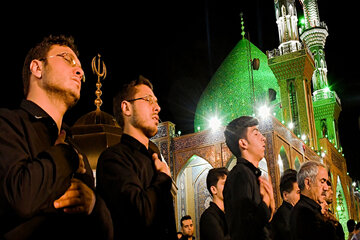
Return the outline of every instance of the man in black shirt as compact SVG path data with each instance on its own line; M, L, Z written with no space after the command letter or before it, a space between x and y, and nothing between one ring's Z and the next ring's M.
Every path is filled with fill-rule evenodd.
M201 216L200 221L200 240L219 240L230 239L230 236L228 232L227 224L225 218L224 209L223 194L223 190L228 173L228 170L224 167L216 168L209 170L206 181L207 183L207 188L213 198L213 202L210 202L210 206L205 210Z
M228 124L224 132L227 145L231 151L237 158L237 163L230 172L227 178L224 189L224 200L225 214L229 229L231 239L245 239L249 240L253 239L260 240L269 238L269 234L267 229L267 225L271 219L275 206L272 185L265 179L261 178L261 172L258 168L259 161L264 158L265 144L266 139L260 132L258 128L258 120L255 118L244 116L234 120Z
M16 110L0 109L0 238L11 239L83 239L91 237L106 239L111 238L112 232L111 217L104 202L94 193L94 180L90 166L87 160L71 142L70 136L62 122L64 113L79 100L80 95L81 81L84 76L73 39L62 36L50 36L30 50L25 60L23 71L24 94L27 99L22 101L20 108Z
M325 201L326 193L329 188L327 184L328 178L328 172L324 164L314 161L309 161L302 164L297 176L297 181L301 192L300 199L293 209L290 216L290 221L291 239L296 240L334 239L336 239L336 235L335 230L330 223L326 221L322 215L320 204Z
M280 184L280 191L283 202L282 204L276 212L271 222L271 226L272 238L274 240L286 240L290 238L290 214L293 207L298 201L300 198L300 190L297 183L297 174L296 170L288 169L281 175Z
M114 113L117 120L123 129L123 133L120 143L104 151L99 158L97 169L97 189L104 199L111 213L114 225L114 239L176 239L176 230L172 195L170 191L172 184L170 169L149 146L151 143L148 139L157 133L160 108L152 89L152 85L149 80L141 76L137 79L124 86L114 100Z

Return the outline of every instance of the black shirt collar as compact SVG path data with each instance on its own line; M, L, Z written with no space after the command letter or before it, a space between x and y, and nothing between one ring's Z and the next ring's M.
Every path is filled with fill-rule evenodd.
M243 164L249 168L254 174L257 178L261 176L262 173L260 169L254 166L252 163L245 159L241 157L238 157L237 160L237 164Z
M286 208L291 209L293 208L293 205L288 202L284 200L283 199L283 204Z
M51 135L51 139L54 143L56 139L57 139L59 131L55 121L54 121L52 117L39 106L35 103L31 101L24 99L23 99L20 105L20 109L21 108L27 112L34 118L37 120L42 121L47 127L48 128ZM67 137L71 137L71 133L69 127L65 124L63 122L61 128L65 130L67 134Z
M310 198L302 194L300 194L300 200L304 202L308 205L314 210L316 210L320 212L321 212L321 207L317 202Z
M42 108L33 102L28 100L25 100L25 99L21 101L20 107L26 111L30 114L37 119L47 118L51 118Z
M137 150L143 152L147 154L149 154L149 152L147 148L140 142L135 138L127 134L122 134L121 139L121 143L128 145Z
M220 214L224 214L224 212L219 208L217 204L211 201L210 203L210 207L211 205L215 210L217 212Z

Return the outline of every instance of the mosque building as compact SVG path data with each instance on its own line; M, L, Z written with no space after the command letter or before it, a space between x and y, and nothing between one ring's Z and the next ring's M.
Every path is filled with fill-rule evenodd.
M180 225L180 217L191 214L196 231L195 236L199 236L199 222L201 214L209 205L211 197L206 187L206 177L209 170L215 167L226 167L230 170L236 163L236 159L225 144L224 128L232 120L243 115L257 116L260 121L259 129L266 138L267 142L264 159L259 164L263 176L269 179L272 184L277 208L282 204L279 187L281 173L289 168L298 170L302 162L314 159L328 165L335 194L332 208L346 232L346 221L351 218L360 221L360 204L359 195L355 194L353 183L347 172L346 161L343 154L338 131L338 118L341 111L341 102L335 91L330 89L327 79L327 69L325 57L325 44L328 31L326 24L320 21L317 0L301 0L305 20L305 24L299 28L295 0L275 0L274 5L280 45L275 49L264 53L245 37L244 22L242 18L242 37L225 59L210 80L197 105L194 122L194 133L183 135L175 133L175 125L171 122L163 122L159 124L158 133L151 139L159 148L164 159L170 167L174 182L174 200L178 229ZM111 115L101 112L99 108L77 120L72 128L75 139L87 154L93 169L96 169L97 158L103 149L119 141L122 132Z

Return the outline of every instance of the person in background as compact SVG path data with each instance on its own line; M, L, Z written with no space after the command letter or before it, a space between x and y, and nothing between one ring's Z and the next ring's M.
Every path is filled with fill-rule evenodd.
M305 239L309 240L328 239L336 239L335 229L330 224L325 221L321 211L321 203L325 201L326 193L329 188L327 184L328 178L328 172L325 165L316 161L308 161L302 164L297 175L297 181L301 192L300 199L291 212L290 221L290 227L292 240L296 240Z
M272 238L274 240L284 240L290 238L290 215L291 211L300 198L300 190L297 183L297 174L296 170L288 169L281 175L280 184L280 191L283 202L276 212L271 222L271 226Z
M114 114L123 131L120 143L108 148L100 155L97 166L97 188L100 194L104 199L111 213L114 226L114 239L177 239L173 200L171 193L172 182L170 169L151 146L150 138L156 134L158 130L160 108L151 83L147 78L141 77L123 86L114 99Z
M332 205L333 199L333 194L332 185L330 179L329 181L328 179L327 184L329 188L328 191L326 191L325 201L321 204L322 209L322 213L325 219L328 223L332 225L335 230L336 234L338 240L343 240L345 239L345 235L342 226L333 213L329 207L331 203Z
M182 236L181 240L193 240L196 238L193 236L194 230L194 228L191 216L190 215L186 215L182 217L180 222L181 224L181 228L183 236Z
M253 240L269 239L268 225L275 210L275 203L272 185L265 179L260 177L262 172L258 167L260 161L264 158L266 146L266 139L260 132L258 128L259 123L257 119L249 116L242 116L230 122L227 126L224 132L226 143L230 150L237 159L237 163L228 175L223 192L225 214L231 239L242 239Z
M224 167L219 168L214 168L209 170L206 181L207 185L207 189L212 196L213 200L208 208L202 213L200 220L200 240L215 240L230 239L228 232L227 224L225 218L223 196L223 190L228 173L228 170Z
M84 77L84 72L78 57L78 52L72 37L49 35L27 53L23 68L23 83L25 99L21 103L19 109L14 110L0 109L0 238L15 239L112 239L112 223L110 214L105 204L95 191L94 180L90 166L85 155L81 154L79 149L73 144L68 127L63 122L63 118L68 109L75 105L80 97L81 82Z

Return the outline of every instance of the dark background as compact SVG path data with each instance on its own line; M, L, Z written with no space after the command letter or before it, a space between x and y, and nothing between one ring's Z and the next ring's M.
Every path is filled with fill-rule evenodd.
M80 51L80 59L86 74L86 82L82 87L82 96L77 106L70 110L64 118L70 126L81 116L96 109L94 103L97 77L91 72L91 59L100 52L109 72L102 86L104 104L101 108L104 112L112 113L112 98L122 84L142 74L152 81L162 109L160 115L162 121L170 121L176 124L176 131L181 130L183 135L193 132L193 121L197 103L203 91L220 64L241 38L240 12L244 12L245 29L252 43L264 52L278 47L279 43L274 8L272 0L255 0L251 1L239 0L173 0L169 1L145 1L51 2L9 3L8 7L3 7L0 19L2 46L1 56L2 88L0 102L0 107L15 108L22 99L22 86L21 77L22 65L27 51L48 34L65 34L74 36ZM354 8L324 0L318 0L320 19L327 23L329 33L325 49L328 68L328 78L331 89L336 91L341 100L342 110L339 120L340 139L347 162L348 172L352 178L360 180L360 156L359 152L360 134L360 83L357 73L356 59L359 53L357 45L358 40L356 35L358 19ZM303 15L298 2L298 16Z

